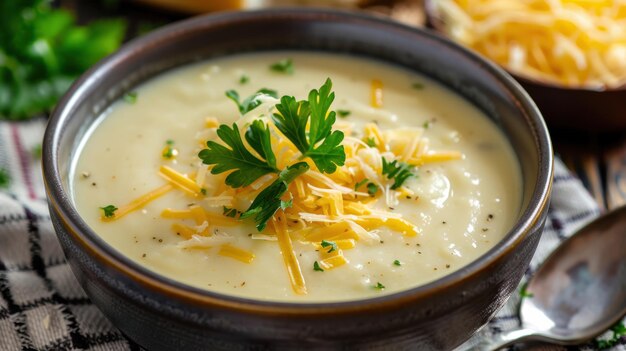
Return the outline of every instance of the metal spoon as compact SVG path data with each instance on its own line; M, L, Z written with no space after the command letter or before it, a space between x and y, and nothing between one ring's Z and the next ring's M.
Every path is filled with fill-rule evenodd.
M485 339L470 347L463 345L457 350L494 350L520 342L539 341L564 345L580 344L604 332L626 314L626 205L599 217L564 242L551 254L528 282L527 290L531 297L524 298L521 303L520 312L521 325L519 329L500 334L493 338Z

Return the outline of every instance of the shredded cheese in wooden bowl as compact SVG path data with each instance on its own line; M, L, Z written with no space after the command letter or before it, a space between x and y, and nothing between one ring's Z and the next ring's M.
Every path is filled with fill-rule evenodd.
M455 40L477 51L502 65L514 73L527 78L569 87L596 89L618 88L626 85L626 1L620 0L433 0L428 4L430 12L442 22L443 30Z

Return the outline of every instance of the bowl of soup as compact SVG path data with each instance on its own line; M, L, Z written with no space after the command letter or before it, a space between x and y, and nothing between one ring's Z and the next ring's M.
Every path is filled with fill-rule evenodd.
M531 99L505 72L461 47L431 33L361 14L324 10L284 9L211 15L177 23L131 42L81 77L58 105L49 123L44 142L44 170L52 220L71 267L89 297L125 335L148 349L391 348L451 349L465 340L492 317L516 288L536 248L546 216L552 177L552 150L545 124Z

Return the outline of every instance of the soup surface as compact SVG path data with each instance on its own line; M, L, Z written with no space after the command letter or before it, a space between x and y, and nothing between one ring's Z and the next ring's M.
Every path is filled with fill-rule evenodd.
M378 296L425 284L463 267L487 251L504 236L517 218L521 199L520 169L511 147L491 121L469 103L427 78L380 62L345 56L297 52L275 52L219 58L175 69L146 82L112 106L86 136L73 167L73 198L80 215L106 242L136 262L160 274L192 286L226 294L264 300L312 302L352 300ZM295 96L294 118L311 110L309 124L301 131L302 138L312 138L314 117L332 127L333 133L344 134L339 145L327 131L304 152L277 125L277 120L290 114L276 105L289 102L272 97ZM261 164L241 165L240 185L229 178L237 155L223 142L226 131L234 136L233 122L247 152ZM331 79L335 97L330 109L337 113L333 124L329 114L309 108L318 100L309 96L311 89L325 97ZM262 122L256 135L267 135L276 162L270 162L267 150L247 138L255 120ZM287 187L273 197L259 196L274 183ZM253 208L261 202L263 210L275 205L265 222ZM292 179L280 171L297 164L309 171L291 172ZM230 163L231 170L218 172ZM253 95L265 87L265 94Z

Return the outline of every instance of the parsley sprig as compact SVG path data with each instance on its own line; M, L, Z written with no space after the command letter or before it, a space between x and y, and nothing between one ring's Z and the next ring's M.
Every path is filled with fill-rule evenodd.
M406 163L396 160L389 162L386 158L382 158L383 165L382 174L387 176L388 179L393 179L394 181L393 186L392 184L391 189L396 189L400 187L408 178L414 176L412 172L412 166Z
M324 173L333 173L337 167L343 165L345 161L344 145L340 145L344 137L343 132L337 130L331 131L336 119L336 113L328 110L336 95L331 91L332 87L332 81L328 78L319 90L312 90L308 97L308 101L298 101L292 96L283 96L276 108L279 113L272 114L272 119L277 128L291 141L302 154L301 158L308 157L312 159L319 170ZM305 129L310 119L309 133Z
M205 165L214 165L210 173L215 174L232 171L226 178L225 183L234 188L247 186L266 174L277 173L277 179L259 193L248 209L239 215L241 219L254 217L259 232L263 230L268 222L280 207L284 209L291 206L291 200L282 200L287 191L289 184L296 178L310 169L306 162L298 162L281 170L277 168L275 155L271 147L271 135L269 126L261 120L255 120L246 129L245 140L256 155L249 151L244 143L238 125L220 125L216 132L223 144L212 141L207 141L207 149L202 150L198 155ZM331 80L327 79L320 89L311 91L307 101L298 101L292 96L283 96L275 107L278 112L273 114L272 120L276 126L302 153L301 159L308 157L312 160L321 172L332 173L345 162L345 153L341 142L344 136L341 131L331 131L335 120L335 112L329 110L334 97ZM237 104L242 115L259 106L258 95L274 91L263 89L240 103L238 94L231 90L225 94Z

